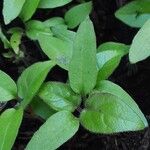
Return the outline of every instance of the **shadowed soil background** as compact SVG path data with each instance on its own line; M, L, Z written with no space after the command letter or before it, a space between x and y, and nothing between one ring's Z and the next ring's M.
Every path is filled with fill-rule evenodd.
M122 150L146 150L150 149L150 129L145 129L144 131L134 132L129 132L111 135L98 135L92 134L88 132L81 127L78 133L70 140L58 149L63 150ZM137 33L138 29L134 29L124 24L118 20L114 16L114 12L120 7L128 2L128 0L93 0L94 6L91 16L95 28L97 39L97 44L99 44L108 41L112 41L119 42L127 44L131 44L133 37ZM150 121L150 58L144 61L137 64L131 65L128 60L128 56L125 56L122 61L120 65L110 78L110 80L118 84L122 87L132 96L139 106L142 111L145 115ZM21 45L24 50L25 54L25 58L18 62L12 63L13 60L9 61L0 55L0 68L10 75L13 79L17 80L18 77L22 70L30 65L35 62L42 60L46 60L47 58L41 51L38 44L32 42L27 39L23 39L23 45ZM24 150L26 145L31 138L33 134L40 126L44 122L40 118L33 116L30 110L27 110L24 116L23 122L22 124L15 144L13 150ZM66 10L78 2L74 0L73 2L65 7L55 9L50 11L44 10L39 10L33 18L38 19L44 20L56 16L63 16ZM52 80L64 82L67 80L67 72L63 70L56 66L53 70L48 76L47 80ZM15 20L9 25L11 26L16 25L23 26L20 20ZM9 102L6 106L11 107L15 105L15 102Z

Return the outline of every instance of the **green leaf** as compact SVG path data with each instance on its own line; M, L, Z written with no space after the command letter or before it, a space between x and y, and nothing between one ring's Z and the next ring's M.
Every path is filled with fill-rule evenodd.
M33 40L37 40L40 35L41 37L41 33L43 36L43 34L47 36L52 36L52 34L50 28L46 26L43 22L36 20L30 20L32 21L28 21L26 24L26 34L29 38Z
M74 28L78 26L81 22L85 20L85 19L90 13L92 9L92 2L85 2L87 3L80 4L76 6L75 6L68 11L66 12L65 16L65 20L69 28Z
M5 24L8 24L18 16L21 11L22 8L25 1L26 0L3 0L3 15Z
M35 12L37 8L40 1L41 0L26 0L24 4L21 12L19 16L24 22L30 19Z
M46 82L41 88L39 92L39 94L40 98L52 108L57 111L65 110L73 112L80 104L81 103L81 99L80 96L74 93L68 84L61 83L57 82Z
M150 56L150 20L148 20L144 25L138 32L134 38L131 45L129 52L129 58L131 63L135 63L143 60Z
M38 38L39 43L43 51L50 59L54 60L57 64L58 65L63 68L67 70L68 69L68 65L72 56L72 44L70 44L70 43L60 39L50 36L44 35L45 34L41 35Z
M101 80L107 79L114 71L118 66L122 57L128 53L129 47L129 46L124 44L112 42L107 42L105 43L101 45L100 45L98 49L99 53L97 53L97 57L98 69L99 70L98 75L97 82Z
M10 43L7 38L2 31L1 25L0 27L0 40L3 42L4 46L5 49L12 47L10 45Z
M18 56L19 52L19 45L21 44L21 40L23 32L22 30L17 30L15 31L14 31L10 39L10 44L16 55L17 54Z
M59 17L53 17L49 19L44 21L43 24L44 22L45 26L49 27L53 27L54 25L54 27L60 25L65 25L65 20L63 18Z
M18 133L19 128L22 120L23 114L23 109L19 108L21 109L16 110L12 108L13 109L8 109L3 112L0 117L0 131L1 129L0 134L0 150L11 150L12 147L15 141L16 137Z
M71 43L73 47L73 44L76 34L75 32L65 29L59 26L55 26L57 27L53 27L51 28L52 32L54 35L55 36L60 39Z
M40 8L54 8L58 7L63 6L71 2L73 0L40 0L39 7Z
M32 109L33 112L38 116L39 116L45 120L46 120L55 113L57 112L55 111L51 108L42 100L38 97L37 96L31 101L30 105Z
M125 55L126 54L130 51L129 50L130 46L129 45L121 44L123 43L111 42L106 42L102 44L98 47L98 52L100 52L110 50L116 51Z
M46 77L51 68L55 65L53 62L49 61L44 61L46 62L42 62L36 63L32 65L26 69L24 71L19 78L17 83L18 89L18 95L23 101L21 103L22 107L24 108L28 105L35 95L39 89Z
M17 96L17 88L15 83L11 78L11 77L7 75L7 74L0 70L0 102L8 101L16 98Z
M142 112L138 110L140 109L139 108L138 106L128 93L123 90L120 86L113 83L109 81L105 80L104 81L100 81L97 85L95 89L102 93L106 93L111 94L118 97L120 99L127 105L131 106L134 111L135 111L135 113L139 115L140 119L145 123L145 127L147 124L147 122Z
M60 112L59 112L50 117L40 128L34 135L30 142L29 143L26 148L26 150L55 150L63 144L73 136L77 131L79 127L79 122L70 112L66 111L62 111Z
M145 22L149 19L150 19L150 1L148 0L137 0L133 1L120 8L115 14L116 17L123 22L128 25L132 27L142 27Z
M98 68L99 72L98 70L97 82L101 81L102 80L108 79L110 75L114 72L117 67L118 67L122 57L122 55L120 55L116 54L116 56L113 55L115 55L114 53L116 52L112 51L106 51L101 53L100 52L97 56L98 64ZM112 54L111 58L109 58L109 54L110 55Z
M77 32L74 43L73 54L70 64L69 69L69 78L71 87L76 93L87 94L93 89L96 83L97 75L96 56L96 40L93 26L92 22L88 19L85 20L85 21L81 23Z
M137 104L134 104L130 105L124 102L124 100L123 100L116 96L111 94L105 93L97 93L91 95L87 100L85 104L85 106L86 108L81 112L80 119L81 124L87 129L92 132L97 133L109 134L119 132L130 131L134 131L141 130L148 126L147 121L143 122L144 117L138 115L141 113L140 109L138 109L139 113L136 112L133 107ZM140 118L143 117L143 119Z

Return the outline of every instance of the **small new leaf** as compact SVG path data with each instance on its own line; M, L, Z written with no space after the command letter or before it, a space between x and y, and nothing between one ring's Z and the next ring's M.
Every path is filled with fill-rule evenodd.
M21 30L17 30L15 31L14 31L10 39L10 44L16 55L20 54L19 53L19 49L20 51L19 46L21 43L22 34L23 34Z

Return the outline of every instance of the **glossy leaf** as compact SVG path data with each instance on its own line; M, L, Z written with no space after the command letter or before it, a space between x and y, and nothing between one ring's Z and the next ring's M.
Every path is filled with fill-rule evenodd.
M150 56L150 21L149 19L139 31L134 38L131 45L129 52L129 58L131 63L135 63L139 61L141 61L145 59Z
M150 19L150 1L148 0L135 0L133 1L132 1L119 9L115 14L116 17L123 22L132 27L142 27L145 22L149 19Z
M30 107L31 106L33 113L45 120L47 119L55 113L57 112L51 108L42 100L37 96L31 101Z
M65 20L69 28L74 28L78 26L81 22L85 20L85 19L90 13L92 9L92 2L85 2L87 3L80 4L76 6L75 6L68 11L66 12L65 16Z
M55 65L53 62L49 61L44 61L46 62L42 62L36 63L32 65L23 71L23 72L19 78L17 83L18 89L18 95L23 101L21 103L22 107L24 108L28 105L35 95L39 89L46 77L51 68Z
M73 136L77 131L79 127L79 122L70 112L66 111L60 111L49 118L40 128L34 135L30 142L29 143L26 148L26 150L55 150L63 144Z
M15 83L11 78L11 77L7 75L7 74L0 70L0 102L8 101L16 98L17 96L17 88Z
M41 88L39 94L40 98L52 108L57 111L64 110L70 111L72 112L80 105L81 101L81 99L79 95L75 94L69 86L70 85L62 83L56 82L46 82Z
M69 70L69 77L71 88L77 93L86 94L90 92L94 87L96 83L97 76L96 57L96 42L94 30L92 22L88 19L85 20L85 21L80 24L82 25L80 25L75 38L73 49L73 55L70 63Z
M123 90L120 86L115 84L112 82L104 80L105 81L99 81L101 82L97 83L97 85L95 89L102 93L106 93L111 94L118 97L121 100L133 109L138 116L139 114L139 118L145 123L145 127L147 124L147 122L142 112L140 111L138 106L128 93Z
M126 103L121 99L118 97L111 94L105 93L102 94L97 92L89 97L86 102L85 105L86 108L81 112L80 119L81 124L87 129L92 132L99 133L109 134L117 132L132 131L142 130L143 129L148 126L147 121L143 122L143 121L140 117L143 117L143 119L146 119L142 116L139 117L139 113L137 115L137 113L132 106L134 106ZM138 111L141 113L141 112L139 109Z
M25 0L3 0L3 15L5 24L8 24L18 16L21 11L22 8L24 4Z
M54 60L57 64L58 65L63 68L67 70L68 69L68 65L72 56L72 44L70 44L70 43L60 39L50 36L44 35L40 35L38 38L39 43L43 51L50 59Z
M16 110L12 108L13 109L8 109L3 112L0 117L0 131L1 129L0 134L0 150L11 150L16 138L22 119L23 115L23 110L21 108L17 110Z
M119 43L111 42L107 42L99 46L97 55L98 71L99 69L97 82L101 80L107 79L114 71L118 66L122 57L128 53L129 47L130 46Z
M39 7L40 8L54 8L58 7L63 6L71 2L73 0L40 0Z
M26 0L24 5L23 6L22 10L19 16L24 22L30 19L35 12L37 8L40 1L41 0Z
M29 38L33 40L37 40L40 35L41 37L41 34L43 34L47 36L52 36L52 35L51 31L49 27L45 27L47 26L42 22L37 20L32 20L26 23L26 34Z

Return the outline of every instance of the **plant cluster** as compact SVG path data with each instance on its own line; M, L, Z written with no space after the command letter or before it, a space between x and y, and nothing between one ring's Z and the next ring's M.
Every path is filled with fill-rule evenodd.
M133 99L118 85L108 80L109 76L112 74L119 64L123 56L129 54L130 62L135 63L146 58L150 55L150 19L150 0L139 0L133 1L119 9L116 13L116 17L125 23L133 27L142 27L133 40L132 45L126 45L121 43L111 42L104 43L97 47L95 34L93 25L89 17L92 7L92 2L85 2L83 1L79 4L66 11L64 18L58 17L54 17L44 21L36 20L31 19L34 13L39 9L51 9L65 5L71 2L71 0L3 0L3 13L4 23L1 23L0 37L5 49L8 49L8 53L2 56L19 57L23 56L23 52L20 48L22 36L26 36L34 42L38 42L43 52L47 55L50 60L35 63L23 71L16 83L11 78L11 77L2 71L0 71L0 102L6 102L14 99L18 101L17 105L13 108L2 110L0 117L0 150L10 150L14 143L20 127L25 109L30 105L33 112L45 120L45 122L33 136L27 145L26 150L55 150L72 137L79 130L79 124L92 133L101 134L110 134L120 132L141 130L148 126L147 120ZM53 81L44 81L50 70L56 65L68 71L68 82L64 83ZM4 27L11 22L17 17L21 19L26 28L16 27L12 27L4 34ZM74 111L78 111L79 115L74 115ZM11 36L8 40L6 33Z

